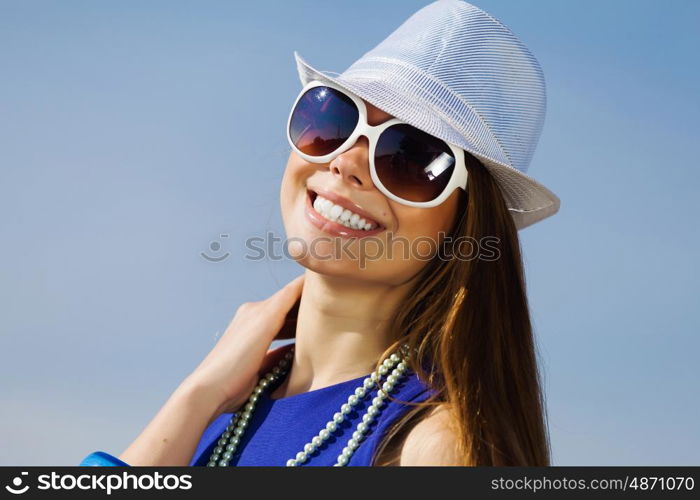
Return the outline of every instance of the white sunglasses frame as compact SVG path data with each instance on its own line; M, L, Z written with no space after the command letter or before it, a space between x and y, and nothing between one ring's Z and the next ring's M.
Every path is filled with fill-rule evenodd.
M288 141L294 152L308 162L321 164L329 162L352 147L361 135L367 136L369 143L369 169L371 178L377 189L390 199L406 206L428 208L438 206L450 196L454 190L460 188L466 191L468 173L465 163L464 150L455 145L441 139L451 150L455 159L455 167L448 183L439 196L432 200L423 202L418 202L404 199L394 194L382 184L377 174L374 159L374 154L378 140L382 132L393 125L407 123L397 118L390 119L376 126L369 125L367 121L367 111L366 106L362 99L345 89L332 83L313 80L306 84L294 101L287 121L286 132ZM355 104L359 112L358 123L348 139L332 153L322 156L310 156L304 153L297 148L291 138L290 131L291 120L298 102L308 90L321 86L332 88L348 96Z

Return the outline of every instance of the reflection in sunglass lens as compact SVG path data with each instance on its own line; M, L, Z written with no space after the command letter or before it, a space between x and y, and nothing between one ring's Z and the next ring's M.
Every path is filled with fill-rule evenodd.
M349 138L356 126L359 118L359 112L354 102L347 96L329 87L319 86L310 89L300 98L293 111L290 123L290 137L294 145L305 154L312 156L324 156L334 151L339 147Z
M449 146L443 141L408 124L397 124L386 129L379 138L375 152L375 162L376 172L382 184L396 196L410 201L425 202L433 200L439 196L448 184L455 166L455 158Z

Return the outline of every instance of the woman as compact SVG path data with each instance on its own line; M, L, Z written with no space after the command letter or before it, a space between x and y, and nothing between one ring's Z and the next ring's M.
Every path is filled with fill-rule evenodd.
M544 82L539 64L514 34L489 14L461 0L440 0L421 9L337 78L314 69L295 53L303 88L292 108L287 129L291 151L282 181L280 202L291 254L306 271L266 300L241 305L221 340L184 381L137 439L117 458L101 452L88 456L81 465L507 465L540 466L549 464L549 445L517 231L557 212L560 199L525 173L542 128L545 105ZM272 340L293 337L296 342L266 353Z

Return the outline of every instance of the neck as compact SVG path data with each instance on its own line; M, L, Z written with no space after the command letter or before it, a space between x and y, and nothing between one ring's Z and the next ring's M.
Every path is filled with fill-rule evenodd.
M392 315L408 291L410 282L399 285L374 284L352 279L323 275L307 269L298 314L294 357L290 371L284 382L274 391L273 398L280 398L324 387L369 374L384 351L393 341L389 327Z

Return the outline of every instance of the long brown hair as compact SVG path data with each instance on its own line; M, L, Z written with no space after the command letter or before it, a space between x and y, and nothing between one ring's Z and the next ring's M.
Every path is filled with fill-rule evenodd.
M435 406L443 403L450 409L457 438L456 448L463 465L486 465L543 466L551 464L545 407L527 298L520 245L516 227L495 180L479 160L467 153L468 185L466 193L461 190L458 215L445 251L458 256L459 236L469 237L472 242L496 241L497 258L433 258L421 271L414 288L396 312L392 324L395 342L384 352L383 358L405 342L412 348L408 366L437 393L424 403L412 403L413 408L394 424L376 450L374 466L395 463L402 437Z

